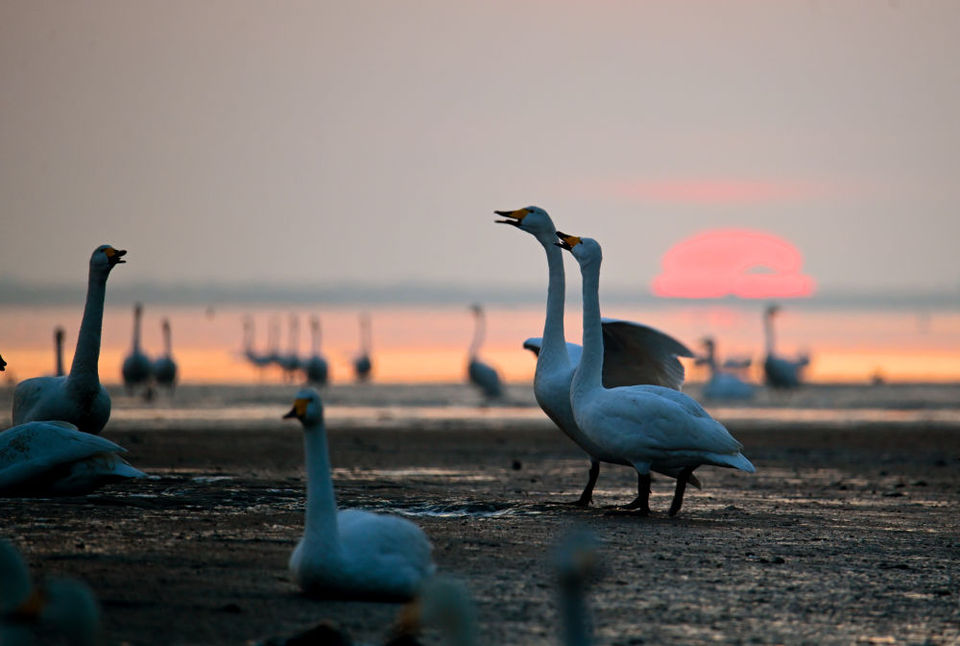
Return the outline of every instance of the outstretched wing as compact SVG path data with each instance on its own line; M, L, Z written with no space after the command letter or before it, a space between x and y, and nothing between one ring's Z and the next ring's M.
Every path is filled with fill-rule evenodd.
M579 362L582 354L582 346L576 343L566 342L567 352L572 365L576 366ZM523 348L529 350L538 356L542 345L542 337L532 337L525 340L523 344Z
M651 327L628 321L604 318L602 322L604 346L603 385L609 388L628 385L657 385L679 390L684 382L685 369L677 357L694 357L693 353L683 344L672 337Z

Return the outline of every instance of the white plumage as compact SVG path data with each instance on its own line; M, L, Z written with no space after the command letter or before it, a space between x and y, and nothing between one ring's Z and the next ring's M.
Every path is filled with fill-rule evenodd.
M702 340L706 352L704 357L698 358L697 363L707 365L710 376L703 389L703 397L707 399L725 400L748 399L754 395L754 388L752 384L743 381L735 374L721 370L717 363L715 341L709 337Z
M15 426L0 433L0 496L53 496L86 494L107 483L132 478L145 477L144 473L130 465L119 456L127 451L113 442L98 436L81 432L74 425L57 421L37 421Z
M40 420L62 420L75 425L82 431L95 434L100 432L108 421L110 413L110 397L99 381L98 366L106 283L110 270L117 264L125 262L122 258L127 252L108 245L102 245L93 252L90 260L87 296L82 320L70 373L63 377L36 377L19 383L14 391L13 425Z
M754 467L740 451L742 445L695 401L682 393L662 386L642 385L605 388L602 382L603 340L599 303L599 279L602 254L600 246L595 240L558 233L564 248L571 251L581 268L583 300L583 353L572 382L571 399L575 420L584 434L604 451L630 463L642 479L648 480L651 469L677 473L677 485L670 511L671 517L680 510L686 483L695 468L704 464L732 467L753 473ZM633 506L646 514L649 510L647 486Z
M318 393L311 388L299 391L292 410L284 417L300 419L303 426L307 477L307 492L305 532L289 560L290 570L297 584L308 594L339 598L367 598L410 599L421 583L435 572L431 544L421 529L413 523L400 517L357 510L338 511L334 493L322 406Z
M542 208L530 206L516 211L495 211L506 219L497 222L512 225L533 235L544 248L547 258L549 277L543 337L526 339L523 346L538 355L534 383L535 397L543 410L558 427L590 456L591 466L588 481L577 503L582 506L589 506L602 462L633 466L620 456L606 451L583 433L577 425L571 405L570 392L574 371L580 362L582 346L565 341L563 316L565 295L565 276L561 251L557 246L556 229L550 217ZM608 387L637 384L654 384L679 389L684 381L684 369L677 356L693 356L688 348L668 335L644 325L615 319L603 319L603 384ZM638 498L644 494L639 489L650 486L645 482L638 482ZM699 482L694 477L691 482L699 487ZM676 471L665 474L676 478Z

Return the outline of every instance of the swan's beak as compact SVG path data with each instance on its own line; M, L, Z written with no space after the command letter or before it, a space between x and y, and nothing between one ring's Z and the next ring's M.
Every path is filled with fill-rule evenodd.
M494 221L497 223L509 224L517 227L521 227L522 220L530 213L526 208L513 211L493 211L498 215L509 219L499 220Z
M3 357L0 357L0 371L5 371L5 366L7 365L6 361L1 358Z
M118 250L112 247L109 247L104 251L108 258L111 266L126 262L121 258L128 252L125 250Z
M296 418L301 419L305 414L308 403L308 399L296 399L292 408L288 413L283 416L283 419Z
M555 244L563 249L570 251L574 247L581 242L581 238L579 237L563 233L558 231L557 234L561 241Z

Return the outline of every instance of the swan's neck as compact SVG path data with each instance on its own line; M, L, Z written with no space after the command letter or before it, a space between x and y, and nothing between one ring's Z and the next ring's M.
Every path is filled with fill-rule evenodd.
M312 326L312 352L314 356L319 355L320 351L321 343L321 330L319 321Z
M307 494L304 539L320 545L331 553L338 552L340 548L338 535L336 499L333 486L326 433L323 422L304 428L304 439L307 485Z
M771 357L774 353L774 339L773 316L767 315L764 320L765 343L766 349L766 354Z
M58 333L55 337L55 349L56 371L56 376L63 376L65 373L63 361L63 336Z
M133 353L139 353L141 348L141 344L140 340L141 336L141 318L142 312L138 307L134 313L133 345Z
M565 275L563 265L562 251L552 241L540 240L546 252L549 273L546 312L541 348L538 358L538 366L547 367L569 367L570 363L565 341L564 320L565 294Z
M712 346L708 348L708 353L706 359L706 364L708 368L710 375L713 376L717 373L717 364L715 350Z
M471 359L477 356L479 349L483 342L485 334L485 320L482 312L475 312L475 326L473 339L469 348L468 354Z
M171 331L169 325L165 325L163 328L164 339L165 351L166 356L172 356L172 350Z
M567 646L589 646L591 642L591 626L583 596L582 583L569 582L561 585L560 612L563 622L564 638L563 643Z
M574 379L573 386L575 390L602 388L603 345L601 319L599 303L599 283L600 261L598 260L586 266L581 266L582 282L583 338L583 352Z
M67 382L74 385L81 384L99 387L98 363L100 350L102 324L105 296L106 275L90 273L86 301L74 355Z

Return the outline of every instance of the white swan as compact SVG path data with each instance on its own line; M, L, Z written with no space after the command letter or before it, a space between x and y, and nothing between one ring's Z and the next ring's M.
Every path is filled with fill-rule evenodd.
M65 375L63 359L63 347L65 332L63 328L59 326L57 326L54 331L55 363L55 376L60 377Z
M178 368L172 354L171 328L168 318L162 319L162 329L164 344L164 354L155 360L152 368L154 377L158 385L168 387L172 391L176 383Z
M755 468L740 451L742 445L695 401L683 393L661 386L641 385L604 388L602 381L603 339L599 303L599 280L602 255L600 245L593 239L566 235L558 232L561 247L572 252L581 268L583 301L583 353L572 382L571 399L575 420L584 434L604 451L629 462L648 485L651 469L677 473L677 486L669 513L672 517L680 510L686 484L694 469L703 464L730 467L754 473ZM643 514L649 514L649 486L641 487L641 495L635 506Z
M535 397L547 416L590 457L591 465L587 483L576 505L589 506L602 462L632 466L621 456L606 452L581 431L574 418L570 397L571 382L582 353L581 345L565 342L563 315L565 295L565 280L562 253L556 244L556 230L550 217L542 208L531 206L514 211L495 211L506 219L496 222L512 225L533 235L543 247L546 253L549 273L546 312L543 337L526 339L523 346L537 354L534 388ZM684 368L676 356L693 356L691 351L675 339L650 327L627 321L603 318L603 384L608 387L638 384L653 384L679 389L684 381ZM640 489L650 486L638 476L638 501L642 493ZM694 478L690 482L699 487L699 481ZM676 478L676 472L666 474Z
M706 352L703 358L697 358L697 363L708 367L710 376L702 391L703 397L709 399L725 400L738 399L748 399L754 396L754 386L743 381L737 375L721 370L717 364L715 342L710 336L702 340Z
M313 316L310 320L311 332L312 354L306 361L304 366L304 370L308 381L320 385L325 385L328 381L329 372L328 363L321 352L321 327L319 317Z
M131 392L135 387L148 384L152 374L152 365L150 360L141 350L141 325L143 306L139 302L134 305L134 320L131 351L124 360L122 366L122 377L127 392Z
M145 477L144 473L129 465L119 454L127 452L122 447L104 438L81 432L73 425L58 421L36 421L15 426L0 433L0 496L43 496L84 495L107 483L132 478Z
M370 357L371 345L371 324L369 315L365 313L359 314L360 336L360 350L358 355L354 360L353 365L357 381L364 382L370 379L372 368L372 361Z
M503 395L503 388L501 379L496 369L490 365L480 360L477 356L479 349L485 339L485 320L483 310L479 304L473 304L471 308L475 323L473 338L468 351L468 358L467 371L469 382L476 386L488 400L498 398Z
M117 264L125 262L122 258L127 252L108 245L101 245L92 254L89 265L89 275L86 302L70 373L64 377L36 377L19 383L14 391L13 424L44 420L62 420L75 425L82 431L96 434L102 430L110 417L110 397L99 381L98 368L106 282L110 271Z
M12 646L20 644L39 644L40 640L50 638L47 626L60 634L68 643L78 646L90 646L101 643L101 616L99 604L88 586L79 580L62 577L48 577L40 585L35 585L25 560L10 541L0 538L0 600L0 644Z
M802 380L802 369L809 364L809 358L805 356L792 360L776 355L773 320L780 308L776 305L769 305L764 312L765 354L764 367L765 383L775 388L787 389L799 386Z
M410 599L421 583L435 572L429 540L417 525L401 517L354 510L337 510L332 478L322 404L318 393L312 389L303 389L298 393L291 411L284 418L298 418L303 425L307 483L306 517L304 534L291 556L289 566L295 581L307 593L333 597Z

